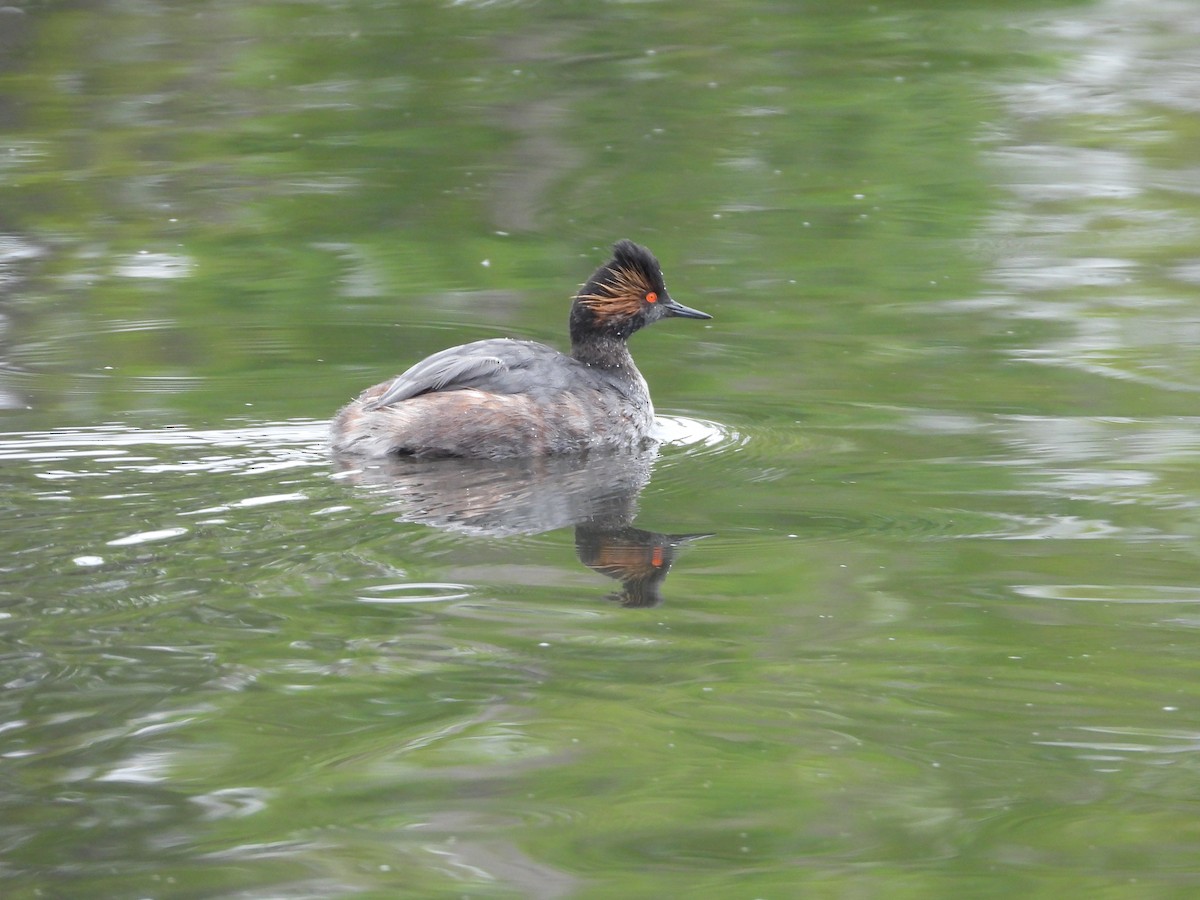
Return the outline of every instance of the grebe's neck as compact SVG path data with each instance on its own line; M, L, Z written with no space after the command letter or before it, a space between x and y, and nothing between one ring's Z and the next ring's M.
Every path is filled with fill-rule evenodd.
M632 357L624 338L615 336L592 333L580 339L574 339L572 343L571 356L585 365L605 369L627 368L636 371Z

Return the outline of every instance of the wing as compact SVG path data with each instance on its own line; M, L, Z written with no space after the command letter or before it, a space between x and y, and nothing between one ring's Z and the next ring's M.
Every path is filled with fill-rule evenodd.
M549 348L529 342L500 339L475 342L441 351L426 358L399 375L379 397L368 404L370 408L378 408L403 401L425 393L480 387L503 393L503 374L511 369L522 368L544 352L557 354Z

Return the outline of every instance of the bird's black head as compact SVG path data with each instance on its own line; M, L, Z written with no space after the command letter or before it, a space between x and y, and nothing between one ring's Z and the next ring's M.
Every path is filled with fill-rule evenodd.
M571 309L570 326L572 343L577 344L592 337L604 337L626 339L638 329L659 319L674 316L708 320L709 315L678 303L667 292L658 260L648 249L625 238L614 245L612 258L596 270L576 296Z

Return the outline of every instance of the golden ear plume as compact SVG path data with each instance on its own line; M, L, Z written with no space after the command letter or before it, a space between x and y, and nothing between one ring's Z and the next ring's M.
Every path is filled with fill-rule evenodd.
M613 267L607 270L607 278L598 283L605 293L580 294L577 299L602 318L632 315L638 311L646 294L652 290L641 273L635 269L620 267Z

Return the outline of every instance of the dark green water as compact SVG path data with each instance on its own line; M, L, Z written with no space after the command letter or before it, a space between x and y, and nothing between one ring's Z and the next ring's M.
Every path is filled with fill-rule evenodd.
M45 1L0 9L0 894L6 898L648 897L1189 897L1200 889L1200 141L1199 7L1189 3L809 3ZM324 422L351 395L444 345L503 334L564 344L567 299L616 239L629 236L658 253L673 295L716 318L658 325L632 342L661 416L662 446L644 460L339 472L324 450Z

